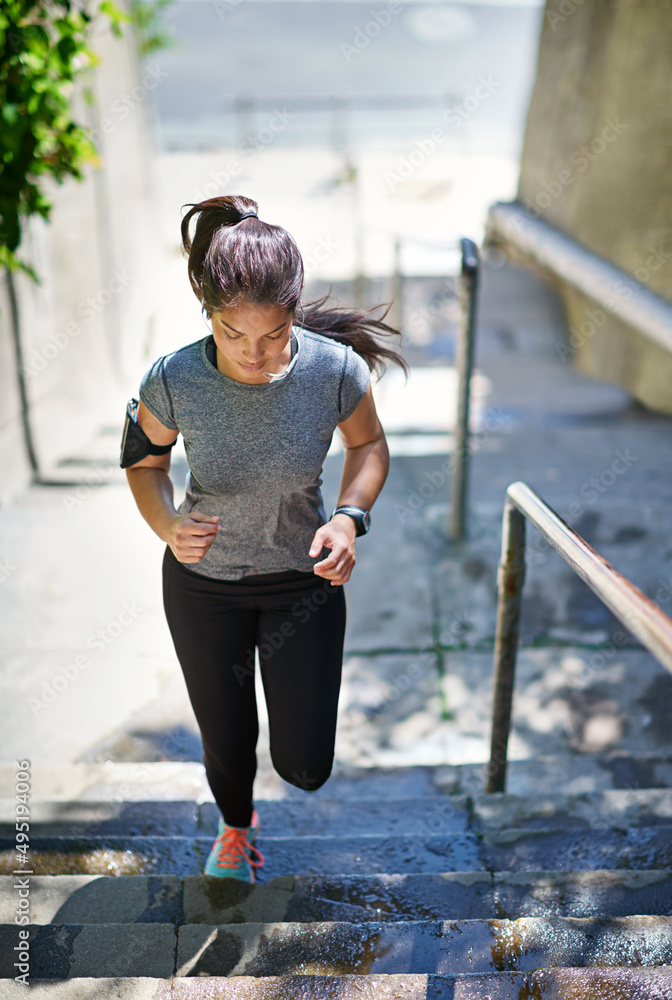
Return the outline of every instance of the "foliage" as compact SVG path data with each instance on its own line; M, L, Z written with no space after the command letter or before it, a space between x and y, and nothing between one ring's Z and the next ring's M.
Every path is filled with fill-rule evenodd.
M120 37L127 21L137 27L139 54L155 51L168 41L157 28L160 11L171 0L131 0L128 15L110 0L3 0L0 6L0 264L13 270L21 268L37 280L34 271L16 256L26 220L36 214L48 220L52 206L44 190L44 179L48 176L60 183L68 177L83 181L85 166L98 163L97 151L85 127L74 121L72 103L75 80L82 75L84 82L99 60L88 44L93 18L97 15L107 18L115 36ZM90 98L90 92L85 87L83 96Z
M129 7L138 42L139 55L146 56L160 49L168 47L174 44L173 37L161 29L161 15L163 10L173 2L173 0L129 0Z

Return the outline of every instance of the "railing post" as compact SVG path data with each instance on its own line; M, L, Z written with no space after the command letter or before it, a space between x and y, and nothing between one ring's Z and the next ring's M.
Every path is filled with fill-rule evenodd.
M391 286L392 284L390 297L392 304L390 311L388 315L387 322L397 330L402 331L404 319L403 311L403 279L401 258L402 244L400 237L396 236L394 244L393 270Z
M497 580L498 584L498 600L494 663L495 670L492 725L491 751L486 792L503 792L505 788L507 763L507 751L510 728L522 591L525 573L525 518L506 494L502 528L502 550Z
M464 237L461 241L462 256L460 290L461 313L457 357L458 381L458 404L455 434L455 458L453 476L451 516L451 538L460 542L465 536L468 472L470 450L469 445L469 416L470 386L474 348L474 335L478 281L478 253L475 243Z

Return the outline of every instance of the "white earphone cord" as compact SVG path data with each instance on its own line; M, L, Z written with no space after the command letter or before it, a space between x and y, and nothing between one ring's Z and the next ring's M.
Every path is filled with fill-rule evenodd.
M263 374L269 378L272 382L277 381L283 378L288 374L295 363L300 351L300 341L292 329L291 336L295 338L297 342L297 349L287 368L284 372L275 374L275 373L262 372Z

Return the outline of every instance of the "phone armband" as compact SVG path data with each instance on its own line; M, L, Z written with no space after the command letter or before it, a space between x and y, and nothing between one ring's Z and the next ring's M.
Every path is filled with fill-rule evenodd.
M127 404L125 421L121 443L120 460L120 467L124 469L136 464L148 455L160 455L167 454L177 441L167 445L157 445L152 443L139 424L137 415L139 403L138 399L132 398Z

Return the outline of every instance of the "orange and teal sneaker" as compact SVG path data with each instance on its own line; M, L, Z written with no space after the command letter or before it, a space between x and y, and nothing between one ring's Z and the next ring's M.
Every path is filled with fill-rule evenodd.
M264 858L253 844L260 826L258 812L254 808L250 827L233 827L226 824L220 815L218 833L205 866L204 874L219 877L228 877L252 883L255 882L255 869L264 865Z

